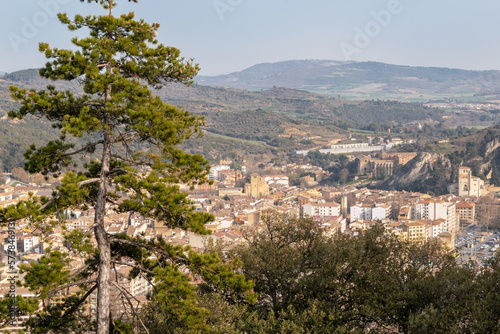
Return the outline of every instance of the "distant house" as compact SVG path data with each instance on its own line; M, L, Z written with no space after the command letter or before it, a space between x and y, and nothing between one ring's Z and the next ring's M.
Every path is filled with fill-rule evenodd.
M421 123L417 122L409 122L411 123L406 123L404 126L405 129L412 131L417 131L422 130L423 127L422 127Z
M288 176L284 175L268 175L264 177L266 183L271 186L271 185L278 184L286 186L289 186L289 180Z

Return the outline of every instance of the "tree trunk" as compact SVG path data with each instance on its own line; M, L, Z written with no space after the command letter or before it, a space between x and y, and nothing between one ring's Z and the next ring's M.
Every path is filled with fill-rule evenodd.
M104 227L104 222L106 206L107 182L107 175L110 169L111 144L108 135L105 130L101 171L98 192L95 209L94 231L99 251L99 272L97 284L98 284L97 309L97 334L109 334L110 310L110 286L109 281L111 276L110 272L111 268L111 260L110 243Z
M111 148L112 144L107 111L104 109L103 126L103 150L101 170L97 198L95 206L95 210L94 231L99 251L99 265L97 307L97 334L109 334L110 316L110 295L111 261L110 242L105 231L104 222L106 211L107 183L108 174L110 170ZM108 85L106 91L106 103L111 97L111 85ZM107 68L107 72L112 73L111 65L108 61Z

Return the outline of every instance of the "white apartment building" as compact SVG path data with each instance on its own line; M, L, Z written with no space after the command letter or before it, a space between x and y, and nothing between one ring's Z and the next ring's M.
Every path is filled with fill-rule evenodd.
M355 203L357 204L353 206L351 206L350 211L350 222L354 222L356 220L372 220L372 204Z
M209 180L218 180L219 175L219 171L228 170L230 170L231 169L229 165L215 165L217 166L212 166L210 169L209 176Z
M0 193L0 201L8 201L13 199L13 193Z
M357 220L381 220L389 218L391 213L391 206L386 204L372 204L356 203L356 205L350 207L350 222L353 222Z
M381 151L386 149L386 145L370 145L367 143L352 143L348 144L342 144L332 145L327 149L321 149L317 150L321 153L326 154L330 153L333 154L351 153L358 152L364 152ZM310 150L302 150L294 152L297 155L307 155Z
M324 153L328 153L337 154L344 153L363 152L380 151L386 148L382 145L370 145L367 143L354 143L350 144L345 144L331 145L329 149L320 149L319 152Z
M38 245L39 245L39 237L32 234L31 233L22 231L23 232L20 232L16 233L16 239L17 251L20 252L30 252L34 250L32 249Z
M444 219L437 219L439 220L425 222L427 223L426 234L426 240L428 240L432 238L437 238L441 233L446 231L446 220Z
M458 232L458 225L456 213L456 203L449 202L445 202L439 199L423 200L422 199L417 201L415 205L415 219L426 219L434 221L440 219L444 219L445 223L443 232Z
M305 217L326 216L330 216L334 217L336 216L340 216L340 204L333 202L328 202L324 203L308 203L303 206L303 216Z

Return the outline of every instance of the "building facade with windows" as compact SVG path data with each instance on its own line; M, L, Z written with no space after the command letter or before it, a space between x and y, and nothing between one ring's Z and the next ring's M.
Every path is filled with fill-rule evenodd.
M308 203L303 206L302 212L304 217L317 217L315 216L323 217L327 216L332 217L340 216L340 204L333 202L327 202L325 203Z

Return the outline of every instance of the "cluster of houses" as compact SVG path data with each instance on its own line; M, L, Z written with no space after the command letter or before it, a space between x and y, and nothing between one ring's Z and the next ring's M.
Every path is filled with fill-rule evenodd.
M419 243L434 238L453 248L454 238L461 225L473 223L477 218L478 211L485 209L476 197L451 195L435 197L419 193L377 190L347 186L340 188L316 186L304 178L305 187L291 185L287 174L247 174L231 169L227 164L213 168L210 176L212 183L192 188L180 184L181 191L187 191L197 210L212 214L216 218L205 227L212 232L209 236L203 236L179 229L172 229L153 219L134 213L116 213L110 205L105 220L105 228L109 234L125 234L132 237L141 236L146 239L163 239L175 245L190 246L199 251L203 250L209 238L222 241L227 249L245 241L243 231L249 229L259 230L262 217L266 212L275 211L280 213L311 218L324 228L326 234L332 236L339 234L357 234L376 225L380 225L405 240ZM57 227L49 234L42 234L24 221L17 222L15 234L16 240L15 244L18 263L28 263L39 260L46 251L47 247L67 253L71 258L70 269L76 271L84 265L83 260L71 251L71 246L65 241L64 234L71 230L90 231L94 222L94 211L91 207L88 211L67 210L59 218L64 224L64 229ZM14 186L4 184L0 189L0 207L5 207L27 198L30 194L36 196L50 196L52 189L33 186ZM144 278L128 279L129 266L118 265L113 269L120 281L120 286L131 294L137 302L144 300L153 287ZM8 267L0 267L0 290L8 290L9 282ZM8 230L5 226L0 232L3 241L2 262L6 262ZM85 307L90 315L96 311L96 294L91 294ZM297 166L320 178L323 172L320 168L311 166ZM18 286L17 295L31 297L34 293ZM500 212L500 204L494 201L487 204L490 211ZM119 306L120 293L115 289L113 296ZM113 312L120 313L126 310L118 306Z

